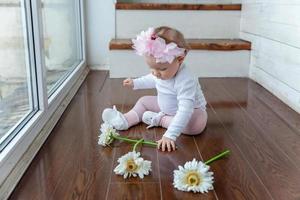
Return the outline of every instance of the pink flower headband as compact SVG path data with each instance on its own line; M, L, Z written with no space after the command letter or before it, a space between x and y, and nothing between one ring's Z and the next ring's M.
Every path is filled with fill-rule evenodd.
M165 40L155 35L154 30L155 29L151 27L146 31L142 31L139 35L138 34L136 39L132 39L133 44L133 48L136 50L136 54L143 56L147 55L148 56L152 56L156 59L156 63L172 63L174 59L178 56L184 55L185 49L183 48L179 48L176 43L172 42L168 44L166 44Z

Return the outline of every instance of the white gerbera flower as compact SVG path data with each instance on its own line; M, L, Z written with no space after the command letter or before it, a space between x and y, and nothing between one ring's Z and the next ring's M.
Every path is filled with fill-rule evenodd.
M99 136L98 144L104 146L106 146L113 142L114 138L110 136L114 135L118 136L119 135L113 127L113 126L107 123L103 123L101 126L100 131L101 132Z
M180 166L179 165L179 170L174 170L174 179L173 184L176 189L183 191L193 191L194 193L198 192L205 193L203 192L208 192L208 190L213 190L213 172L208 171L210 167L202 162L200 161L198 162L194 157L193 161L185 162L184 167Z
M151 161L145 160L141 157L140 156L140 152L136 152L134 151L126 154L119 158L118 161L119 165L114 169L114 172L119 175L123 175L123 178L126 179L127 177L131 177L131 176L135 177L138 175L142 180L144 177L144 175L148 175L151 170Z

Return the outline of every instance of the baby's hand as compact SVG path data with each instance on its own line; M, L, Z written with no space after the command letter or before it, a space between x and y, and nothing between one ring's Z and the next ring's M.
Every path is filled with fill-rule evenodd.
M134 86L133 80L130 78L128 78L123 81L123 86L128 87L129 87L133 88Z
M158 145L157 146L159 150L161 145L162 152L163 151L165 151L166 147L169 152L176 149L175 144L175 142L173 140L163 136L162 139L161 139L157 141Z

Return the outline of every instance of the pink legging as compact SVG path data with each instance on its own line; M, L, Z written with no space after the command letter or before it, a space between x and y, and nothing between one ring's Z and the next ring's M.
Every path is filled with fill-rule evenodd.
M140 98L132 109L124 115L128 123L129 127L130 127L137 124L142 121L142 116L145 111L161 112L157 102L157 96L145 96ZM207 121L207 115L206 111L199 108L195 108L193 113L189 122L183 131L184 134L191 135L196 135L201 133L204 129L206 125ZM166 115L161 118L159 125L165 128L168 128L174 116Z

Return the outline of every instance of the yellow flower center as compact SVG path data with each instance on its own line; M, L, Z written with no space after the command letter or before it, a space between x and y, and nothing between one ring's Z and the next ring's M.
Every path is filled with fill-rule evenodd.
M127 165L126 170L132 172L134 172L137 168L137 166L133 160L132 159L127 161Z
M196 186L200 184L202 180L201 179L200 175L198 173L194 172L189 172L186 177L186 181L188 185Z

